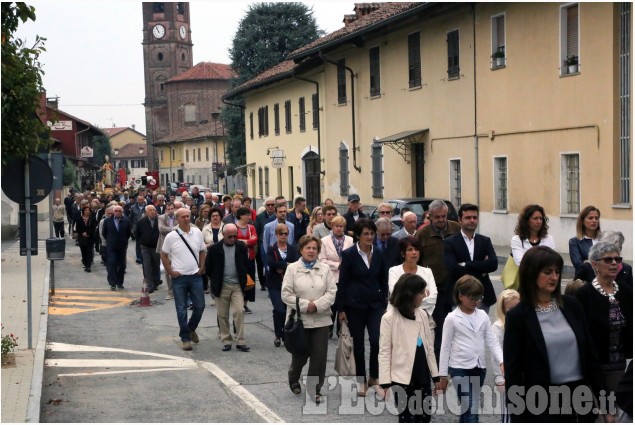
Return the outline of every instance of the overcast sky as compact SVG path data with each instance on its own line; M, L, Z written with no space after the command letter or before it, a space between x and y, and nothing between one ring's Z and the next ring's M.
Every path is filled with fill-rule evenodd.
M100 127L127 127L135 124L137 130L145 134L145 118L142 104L145 93L144 85L142 39L142 5L138 2L106 1L48 1L26 2L35 7L37 19L20 25L17 36L32 46L36 35L46 38L46 50L40 58L45 73L43 80L48 97L58 96L60 109ZM191 24L194 64L205 61L229 64L228 50L240 22L252 1L212 1L206 2L190 2ZM353 13L354 2L342 1L305 1L313 9L319 28L329 33L341 28L343 15Z

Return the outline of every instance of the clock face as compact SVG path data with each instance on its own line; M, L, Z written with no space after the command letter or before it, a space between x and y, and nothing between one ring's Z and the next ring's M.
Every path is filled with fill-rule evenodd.
M182 39L185 39L187 34L187 30L186 30L185 26L181 25L179 29L179 34Z
M163 37L165 34L165 27L159 24L158 24L153 27L152 32L155 38L159 39Z

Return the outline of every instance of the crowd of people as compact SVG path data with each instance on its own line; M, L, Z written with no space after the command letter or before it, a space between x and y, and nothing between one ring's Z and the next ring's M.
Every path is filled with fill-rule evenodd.
M345 214L341 214L330 198L309 212L304 197L293 199L291 210L285 197L266 198L258 212L252 208L252 200L241 193L219 199L209 192L202 194L195 188L190 196L185 191L178 200L164 191L114 194L99 198L92 193L68 195L63 204L57 199L52 213L57 235L64 236L63 216L66 212L70 231L81 250L84 269L90 273L95 248L102 256L111 290L123 289L128 239L135 241L136 261L143 266L144 290L152 294L162 283L161 264L169 290L166 299L174 299L183 350L191 350L199 340L196 330L205 309L205 294L210 294L216 310L222 351L251 351L245 336L244 315L252 313L247 304L254 301L258 284L271 301L275 348L284 345L284 325L293 309L301 311L309 348L303 355L293 354L288 373L289 389L300 395L302 368L309 362L305 392L318 404L325 378L328 341L345 321L352 337L359 397L372 392L382 398L394 396L401 422L430 422L431 414L408 403L412 397L431 397L454 385L461 408L460 422L478 422L479 396L487 371L487 348L497 389L508 398L501 415L501 421L592 421L601 413L605 421L632 417L632 267L621 260L624 237L619 231L600 232L600 210L589 205L578 216L576 234L568 243L575 276L563 295L561 289L564 262L548 232L548 217L541 205L527 205L519 215L510 246L518 277L516 286L497 295L488 274L498 270L498 258L489 237L478 234L479 206L465 203L458 208L458 222L447 220L448 208L444 201L434 200L418 226L416 213L401 209L402 229L391 220L394 212L390 203L379 204L374 222L363 211L359 195L349 195ZM620 409L582 411L573 407L566 397L550 397L563 388L575 394L584 389L598 401L607 394L616 394ZM531 389L547 393L546 404L531 410ZM489 309L496 307L496 322L489 321ZM367 364L366 335L369 347Z

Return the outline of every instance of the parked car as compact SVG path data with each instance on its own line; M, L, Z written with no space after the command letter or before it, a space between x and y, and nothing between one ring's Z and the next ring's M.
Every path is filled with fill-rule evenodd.
M424 216L427 212L430 204L436 198L402 198L400 199L392 199L384 201L393 207L393 215L391 219L399 228L403 227L401 216L402 208L406 207L408 208L417 215L417 227L422 224ZM448 207L448 220L458 221L458 215L455 208L451 202L445 199L444 201ZM378 218L377 208L370 214L370 218L374 220Z
M188 188L188 192L191 196L193 188L196 187L199 189L199 193L202 194L209 190L211 191L211 189L205 186L196 184L193 184Z
M187 192L189 189L193 184L194 183L189 183L179 182L175 192L177 196L180 196L182 192Z
M176 182L169 182L169 184L167 188L167 193L168 195L172 195L172 194L176 195L177 192L176 191L178 187L178 183Z

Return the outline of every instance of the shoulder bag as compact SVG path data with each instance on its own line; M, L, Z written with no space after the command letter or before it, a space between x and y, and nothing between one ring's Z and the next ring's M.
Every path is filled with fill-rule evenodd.
M308 348L308 342L301 317L299 305L299 297L296 297L296 309L292 309L289 318L284 327L284 344L287 351L293 355L301 357L307 354ZM297 313L297 318L295 317Z
M502 272L501 276L501 280L505 289L511 289L518 290L519 284L519 278L518 274L519 268L516 264L512 255L510 254Z
M182 235L177 229L173 230L178 234L185 244L195 259L197 266L199 266L200 268L199 261L199 260L192 249L188 243Z

